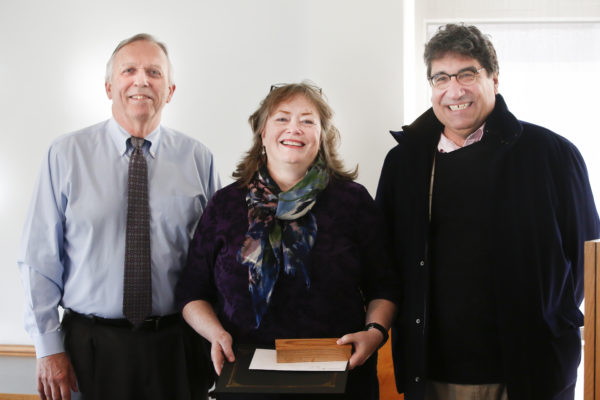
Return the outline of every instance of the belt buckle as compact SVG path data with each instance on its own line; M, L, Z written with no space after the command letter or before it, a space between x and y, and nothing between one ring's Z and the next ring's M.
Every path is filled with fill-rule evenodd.
M160 325L160 321L161 317L159 316L155 317L149 317L144 320L144 324L142 324L147 326L147 327L156 331L158 330Z

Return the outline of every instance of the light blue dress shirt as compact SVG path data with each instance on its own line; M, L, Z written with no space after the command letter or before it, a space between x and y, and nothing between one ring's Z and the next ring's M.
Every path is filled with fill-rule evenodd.
M132 150L128 140L130 136L113 118L104 122L64 136L53 142L43 163L25 225L18 263L25 291L25 327L33 339L38 358L64 351L57 305L82 313L107 318L123 318L122 307L129 156ZM174 288L187 256L188 246L200 217L209 199L221 186L210 151L197 141L162 125L145 138L144 152L148 167L153 315L159 316L177 312L174 301Z

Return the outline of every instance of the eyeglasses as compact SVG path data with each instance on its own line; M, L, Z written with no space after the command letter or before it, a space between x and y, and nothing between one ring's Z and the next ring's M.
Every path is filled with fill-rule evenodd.
M433 88L438 89L443 89L447 88L450 84L452 76L455 77L458 83L467 86L472 85L475 81L480 72L486 68L482 67L476 70L474 67L470 67L453 74L449 74L442 72L436 74L430 77L429 78L430 83Z
M322 95L322 88L316 86L311 84L307 84L306 82L303 82L302 85L307 87L316 92L320 95ZM289 83L279 83L271 85L270 90L271 91L272 91L279 88L290 85Z

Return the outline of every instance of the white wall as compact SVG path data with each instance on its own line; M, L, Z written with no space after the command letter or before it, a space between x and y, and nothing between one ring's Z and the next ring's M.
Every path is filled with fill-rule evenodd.
M348 166L360 164L360 181L374 194L383 157L393 143L387 132L413 120L414 115L402 116L403 4L412 0L227 0L173 1L141 0L96 2L76 0L1 0L0 5L0 164L0 343L32 343L22 328L22 291L15 260L29 199L44 152L53 138L110 116L110 106L103 89L104 64L118 41L139 32L150 32L168 44L175 68L176 94L164 114L164 124L183 131L207 144L215 153L223 181L227 183L236 162L249 145L250 133L246 120L273 83L311 79L322 87L336 113L336 123L342 133L341 153ZM503 2L460 0L449 2L428 0L414 2L415 25L414 34L415 85L420 88L405 100L414 104L415 114L429 106L421 61L426 20L522 18L543 17L600 17L600 0L512 0ZM0 379L0 392L5 388Z
M9 0L0 2L0 86L3 94L0 98L0 252L0 343L32 343L22 328L22 290L15 263L23 224L42 157L54 137L108 118L111 105L103 91L104 64L118 41L139 32L149 32L168 45L174 66L177 88L172 103L166 106L163 118L165 124L199 139L214 151L223 182L228 183L236 163L249 146L251 134L246 121L273 83L311 79L322 87L336 114L335 121L342 134L341 154L349 167L359 163L360 181L374 194L383 158L393 142L386 130L399 127L402 121L401 104L401 2L392 0L382 0L369 2L346 0L285 0L175 1L168 5L163 0L90 2L77 0L29 1Z
M35 394L37 385L36 378L36 362L35 358L25 357L20 357L0 356L0 393ZM4 398L2 395L0 399Z

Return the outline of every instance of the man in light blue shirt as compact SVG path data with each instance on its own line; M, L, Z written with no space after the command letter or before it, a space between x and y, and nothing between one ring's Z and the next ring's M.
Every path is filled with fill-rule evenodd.
M25 226L18 262L25 291L25 326L34 342L38 359L38 390L42 399L71 399L71 390L80 391L85 399L153 398L186 399L206 398L208 375L201 350L202 345L176 312L173 296L176 283L187 256L188 244L208 200L220 186L212 155L201 143L178 132L160 125L162 109L176 91L166 47L149 35L140 34L120 42L107 64L106 91L112 102L112 119L64 136L53 142L44 160ZM128 166L132 151L131 136L144 138L143 155L147 163L152 295L152 314L140 327L132 327L123 315L123 295L128 185ZM65 309L64 321L59 320L58 306Z

